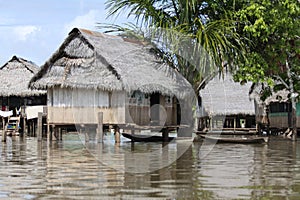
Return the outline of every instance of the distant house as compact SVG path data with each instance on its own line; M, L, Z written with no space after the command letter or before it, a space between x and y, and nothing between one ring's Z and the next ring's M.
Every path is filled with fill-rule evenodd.
M39 105L46 104L46 91L29 89L28 86L29 82L34 75L39 69L37 65L32 62L19 57L14 56L0 68L0 75L1 79L0 90L0 100L1 110L11 110L17 108L19 109L21 106L32 105Z
M288 95L289 95L289 91L285 90L282 90L275 93L271 96L267 98L264 102L267 108L268 113L268 119L269 127L272 129L286 129L290 127L291 127L291 110L292 110ZM298 119L300 119L300 105L298 102L297 105L297 110L296 114ZM297 119L297 127L300 127L300 123Z
M33 77L30 83L30 87L34 89L47 89L48 93L48 123L51 125L97 124L97 112L103 112L103 124L120 125L133 124L145 126L150 125L177 125L179 122L178 99L183 98L187 95L191 86L183 77L160 60L152 51L152 49L139 42L119 37L91 31L83 29L74 28L58 49L42 67L39 72Z
M233 81L233 77L229 72L225 72L223 77L218 75L212 76L212 78L207 80L202 83L200 92L199 96L199 125L198 129L201 130L206 129L210 130L217 129L221 129L225 130L226 128L230 129L245 128L255 128L255 112L254 101L249 99L249 90L251 86L251 83L247 83L243 85L239 83Z
M268 97L262 102L261 97L262 85L256 85L251 92L251 98L255 99L256 115L256 120L258 124L262 125L262 129L268 127L270 131L276 134L279 131L284 131L290 127L291 127L291 103L289 97L290 92L288 90L284 89L276 92L272 91L272 95ZM296 111L297 121L297 127L300 127L300 104L298 101L296 105L297 113Z

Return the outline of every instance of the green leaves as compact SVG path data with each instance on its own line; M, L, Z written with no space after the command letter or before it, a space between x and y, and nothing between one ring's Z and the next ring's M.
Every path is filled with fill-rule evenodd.
M299 68L299 32L300 2L297 0L275 0L271 1L267 0L248 0L246 4L237 12L237 16L240 20L244 20L244 25L240 34L247 36L252 42L252 44L248 46L247 59L244 63L239 63L239 69L236 75L236 79L240 81L249 81L267 83L272 87L277 87L277 84L281 85L283 84L289 90L300 88L296 79L300 73ZM286 74L290 70L293 75L290 77ZM286 68L286 61L288 63L289 69ZM293 85L294 88L289 88ZM288 84L290 83L295 83L297 84Z
M143 30L151 30L151 32L158 32L154 29L162 30L163 28L169 34L160 35L163 39L160 44L155 43L160 50L180 73L188 79L195 88L198 88L198 84L203 80L205 74L209 74L213 71L216 71L216 66L221 73L225 64L234 68L236 62L245 59L244 41L247 40L240 37L237 31L235 16L231 11L227 11L226 8L219 7L218 1L180 0L107 0L106 4L109 16L117 16L121 12L128 12L128 16L133 16L137 19L137 23L141 25ZM158 35L153 33L148 35L148 39L153 42L159 40ZM132 32L134 32L138 29L134 28L134 30L123 29L126 34L133 36ZM121 32L122 27L112 27L113 31ZM215 13L224 13L223 18L214 18L219 15ZM222 5L228 5L224 2L220 1ZM185 35L185 39L181 38ZM191 60L186 60L187 57ZM199 56L200 53L204 55ZM168 43L172 44L171 47Z

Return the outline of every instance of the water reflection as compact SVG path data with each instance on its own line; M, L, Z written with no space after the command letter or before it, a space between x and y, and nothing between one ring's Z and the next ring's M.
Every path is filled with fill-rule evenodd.
M109 144L83 143L78 139L78 135L67 135L62 142L47 143L46 141L37 142L36 138L26 137L9 137L6 143L1 143L0 154L0 198L23 199L132 199L140 198L145 199L153 198L160 199L252 199L298 199L300 190L299 144L280 138L271 138L270 143L266 145L217 144L204 158L199 159L199 154L206 149L199 143L195 143L191 146L184 146L189 143L176 143L169 145L158 143L149 144L143 143L132 143L124 141L119 145ZM164 160L172 159L176 152L180 152L182 148L187 148L183 155L169 165L153 171ZM147 168L148 173L130 173L130 169L140 167ZM137 156L135 161L134 156L146 151L155 152L148 157L143 158ZM100 162L110 158L115 162ZM157 152L163 155L158 159L154 158L158 156Z

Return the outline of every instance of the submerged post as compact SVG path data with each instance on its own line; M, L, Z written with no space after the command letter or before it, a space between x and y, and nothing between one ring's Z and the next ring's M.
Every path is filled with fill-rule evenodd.
M23 135L24 137L27 133L26 124L26 119L24 115L23 120Z
M98 119L97 134L97 141L98 143L102 143L103 141L103 112L99 112L98 115Z
M85 131L84 129L85 133L85 142L89 142L89 131L90 131L88 127L85 127Z
M115 143L120 143L120 131L119 126L115 126L114 131L115 131L114 136L115 134Z
M38 122L37 127L37 133L38 141L41 141L42 139L42 118L43 114L44 113L40 112L38 114L38 119L37 124Z
M7 132L7 126L4 126L3 132L2 135L2 142L6 142Z
M52 131L50 129L50 125L47 120L47 141L52 141Z
M2 118L2 128L3 132L5 128L5 120L3 116Z

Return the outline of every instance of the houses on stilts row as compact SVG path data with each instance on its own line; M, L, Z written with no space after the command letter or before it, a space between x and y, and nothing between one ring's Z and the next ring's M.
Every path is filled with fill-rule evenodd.
M59 47L42 66L38 67L32 62L15 56L1 68L0 103L2 107L2 129L4 130L9 119L9 113L14 110L22 108L20 129L25 133L29 131L37 132L39 139L46 135L49 140L62 138L62 133L75 130L82 133L91 132L95 133L100 143L103 139L103 131L115 130L116 142L120 142L120 131L135 133L141 130L148 130L160 132L167 138L170 131L178 131L177 137L191 137L194 130L199 133L218 132L225 134L259 134L266 128L275 132L277 122L273 122L280 112L280 117L284 117L288 120L289 107L287 98L283 98L284 102L273 101L271 96L268 103L259 101L255 94L249 94L252 83L241 84L234 82L231 73L215 74L205 79L201 84L198 100L197 119L197 127L191 126L195 116L192 101L194 91L188 81L175 70L162 61L151 46L143 42L84 29L74 28ZM291 125L287 122L276 130L284 131ZM184 106L181 102L188 102ZM32 119L32 125L28 122Z

